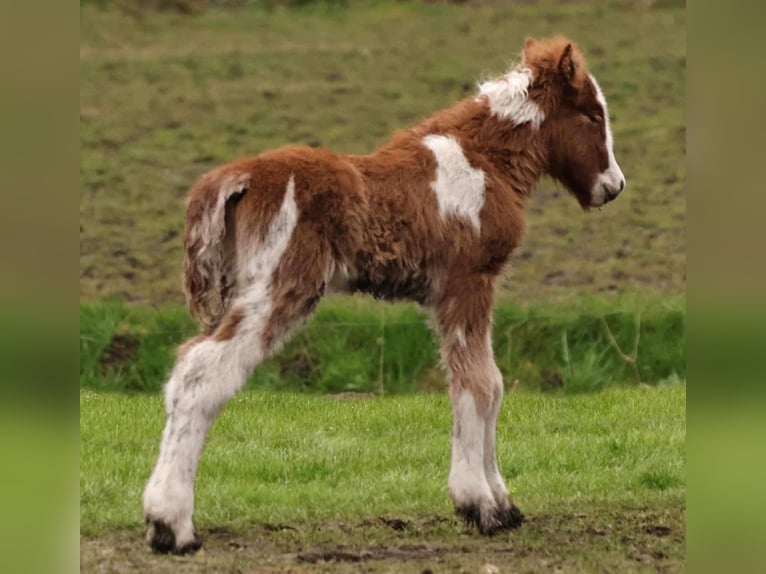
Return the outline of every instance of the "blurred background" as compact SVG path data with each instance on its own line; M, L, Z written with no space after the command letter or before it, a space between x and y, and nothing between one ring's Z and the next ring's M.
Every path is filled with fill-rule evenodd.
M176 344L195 331L184 309L180 282L185 195L197 177L218 164L290 143L324 146L343 153L366 153L385 142L392 132L475 93L477 82L505 71L518 56L525 37L563 33L579 43L608 98L618 158L628 180L628 191L603 210L584 213L562 187L545 179L527 207L529 229L502 282L494 344L508 385L547 389L594 390L614 381L651 382L683 377L686 198L685 143L686 18L683 1L556 2L511 1L443 2L180 1L82 1L80 24L80 214L81 386L159 390ZM307 390L384 392L443 388L433 341L418 312L407 306L374 306L365 298L340 298L323 303L313 324L279 358L258 371L253 384Z
M678 2L469 2L464 4L376 2L219 2L196 0L129 2L82 2L80 53L80 134L81 140L80 293L87 300L114 296L133 303L182 303L179 285L185 194L198 176L217 164L289 143L328 147L343 153L365 154L386 141L392 132L475 93L477 81L502 72L516 59L526 35L566 34L581 45L608 98L618 158L629 181L629 193L605 210L584 215L559 186L544 181L528 207L530 230L502 287L505 294L520 302L553 301L581 293L610 295L632 291L671 296L682 294L685 286L685 13ZM282 5L306 5L298 13Z

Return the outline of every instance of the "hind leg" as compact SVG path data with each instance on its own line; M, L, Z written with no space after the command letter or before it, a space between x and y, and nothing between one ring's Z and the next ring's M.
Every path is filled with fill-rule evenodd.
M269 349L262 341L263 326L258 317L234 307L222 323L237 331L225 340L221 327L212 336L193 339L186 344L165 388L165 407L167 418L157 463L144 491L144 514L148 526L147 539L155 551L183 553L196 550L201 544L195 533L192 522L196 470L208 431L221 409L242 386L251 370L268 355Z
M309 316L322 295L329 261L325 253L298 252L297 247L287 251L267 284L255 283L239 296L213 335L193 339L184 346L165 390L165 407L167 418L157 463L144 491L144 514L148 526L147 539L155 551L182 553L197 550L201 544L195 533L192 520L196 471L208 430L225 404L241 388L250 372L280 345L300 322ZM287 272L294 267L284 263L301 264L302 274Z
M179 358L165 387L165 409L167 417L158 460L144 491L143 506L148 529L147 537L154 551L183 553L196 550L200 545L192 524L194 500L193 489L197 466L208 430L222 407L245 382L247 362L240 359L240 364L233 364L237 346L244 347L245 337L239 336L222 342L212 337L198 337L187 342L179 353ZM254 353L251 360L256 364L259 357Z

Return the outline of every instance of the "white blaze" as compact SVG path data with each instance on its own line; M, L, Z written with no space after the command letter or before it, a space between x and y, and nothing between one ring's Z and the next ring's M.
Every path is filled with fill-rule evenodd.
M609 164L606 170L600 174L597 179L591 194L591 203L595 206L601 205L605 202L606 186L616 194L620 191L621 184L625 181L624 175L616 160L613 149L613 137L610 124L606 99L599 85L594 76L590 75L590 78L595 88L597 100L601 105L603 109L605 126L606 138L605 144L607 149Z

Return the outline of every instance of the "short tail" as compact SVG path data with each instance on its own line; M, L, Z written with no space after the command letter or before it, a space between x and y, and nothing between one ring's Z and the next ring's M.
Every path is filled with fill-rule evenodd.
M184 289L188 307L192 315L202 324L204 333L210 334L214 331L228 308L236 278L236 262L235 243L232 230L227 234L227 226L231 227L231 219L236 204L247 191L250 180L250 173L233 172L225 167L204 175L190 192L187 207L184 243L185 252L184 265Z

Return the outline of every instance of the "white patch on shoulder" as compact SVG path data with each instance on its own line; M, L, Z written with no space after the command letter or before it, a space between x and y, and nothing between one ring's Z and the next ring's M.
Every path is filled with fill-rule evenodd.
M441 218L446 217L449 213L467 218L476 230L480 229L480 212L484 204L485 194L485 175L483 171L472 167L465 156L459 143L454 137L430 134L423 138L423 143L435 156L437 163L436 175L435 180L430 183L437 197Z
M479 84L479 95L476 100L486 97L492 113L502 119L509 119L517 125L529 123L537 130L545 118L545 114L538 104L528 97L528 90L533 78L531 68L521 67L512 70L499 79Z

